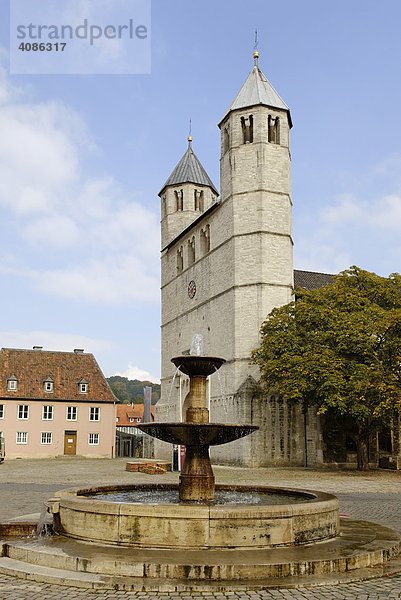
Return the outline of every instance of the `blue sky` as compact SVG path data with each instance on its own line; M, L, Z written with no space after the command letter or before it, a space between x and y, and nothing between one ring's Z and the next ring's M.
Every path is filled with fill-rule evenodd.
M157 193L186 149L189 118L192 122L193 147L214 183L219 188L219 121L251 69L254 29L259 31L260 67L291 109L294 125L291 138L294 248L294 267L335 273L353 264L384 275L400 270L401 242L401 41L399 30L401 3L397 0L353 0L332 2L290 0L284 3L256 0L249 4L236 0L204 0L198 3L178 0L152 0L152 66L150 75L9 75L9 3L0 0L0 217L1 221L0 254L1 315L0 346L29 348L35 345L65 350L81 347L94 353L106 375L123 373L131 377L159 376L160 349L159 238L159 200Z

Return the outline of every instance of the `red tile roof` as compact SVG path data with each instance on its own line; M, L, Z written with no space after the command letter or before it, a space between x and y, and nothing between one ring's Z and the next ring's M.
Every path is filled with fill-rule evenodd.
M116 408L117 408L117 426L135 426L138 418L142 421L143 414L144 410L144 404L118 404ZM154 406L151 406L151 421L154 422ZM134 419L134 421L130 421L130 419Z
M0 352L0 398L7 399L35 399L52 401L63 400L78 402L102 402L113 403L117 401L93 355L88 353L78 352L63 352L36 350L28 350L3 348ZM14 375L18 381L18 391L7 391L7 379ZM49 377L54 381L53 392L44 392L44 381ZM88 393L80 393L78 383L83 378L88 384Z

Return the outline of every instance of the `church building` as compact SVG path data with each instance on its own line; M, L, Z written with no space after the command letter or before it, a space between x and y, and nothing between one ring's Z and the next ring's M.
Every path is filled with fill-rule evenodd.
M277 391L267 399L260 393L258 368L250 363L251 352L260 345L260 326L272 309L290 302L295 284L311 289L329 283L331 275L293 270L293 261L290 132L292 126L291 111L258 67L259 53L254 52L254 67L219 123L221 135L220 194L193 150L192 137L188 137L188 148L160 191L161 204L162 276L162 396L156 407L156 421L182 420L182 406L189 389L187 376L176 373L170 358L189 353L193 334L203 334L205 354L227 359L220 371L209 378L210 421L259 425L259 431L234 443L212 449L212 457L216 462L252 466L277 465L316 465L323 462L323 448L320 422L314 411L302 412L301 408L287 403ZM156 455L166 454L171 450L162 442L157 442Z

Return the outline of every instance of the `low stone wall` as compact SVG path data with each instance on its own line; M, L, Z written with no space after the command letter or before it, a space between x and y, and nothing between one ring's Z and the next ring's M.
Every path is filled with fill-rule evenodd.
M175 549L256 549L307 544L332 538L339 534L338 498L329 494L299 490L276 488L240 486L216 486L216 490L227 489L243 492L257 491L304 496L305 500L299 503L270 505L254 504L209 505L195 504L151 504L151 490L166 488L178 490L178 486L164 484L120 486L59 491L51 509L56 516L55 520L57 532L76 539L148 549L168 548ZM113 502L95 499L87 495L98 492L136 490L150 490L150 500L148 504Z

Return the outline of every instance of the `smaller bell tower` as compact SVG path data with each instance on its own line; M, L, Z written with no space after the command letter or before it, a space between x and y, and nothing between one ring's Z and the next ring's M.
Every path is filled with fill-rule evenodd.
M182 232L216 201L218 192L192 149L192 137L188 136L188 148L159 193L161 200L161 239L163 249Z

